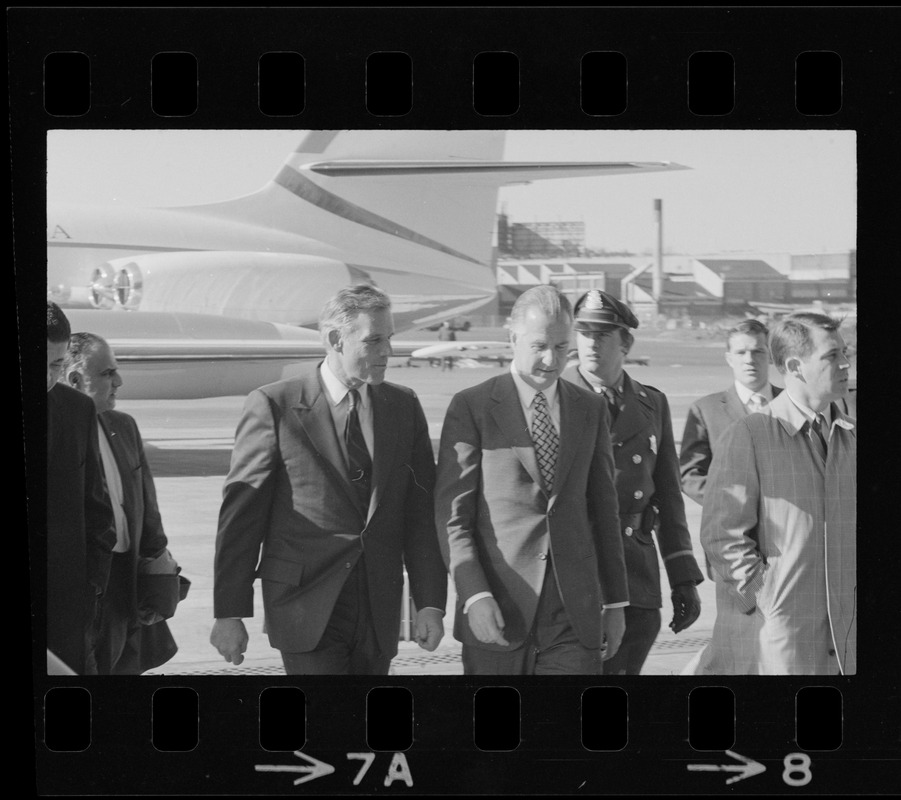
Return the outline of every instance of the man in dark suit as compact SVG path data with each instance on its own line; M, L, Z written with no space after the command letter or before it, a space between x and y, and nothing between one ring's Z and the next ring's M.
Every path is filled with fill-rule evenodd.
M433 517L434 464L427 424L419 400L410 389L384 382L394 332L389 297L375 287L360 285L340 290L320 315L320 331L327 353L325 361L304 371L299 377L262 387L248 396L238 428L220 513L215 562L213 646L230 662L241 664L248 637L241 618L253 615L253 580L261 577L266 629L272 646L281 652L287 674L387 674L399 640L404 567L409 575L412 598L416 606L415 637L422 648L433 651L441 640L448 579L438 546Z
M106 590L115 531L112 512L104 484L98 448L96 411L90 399L57 382L61 374L70 334L69 322L57 304L48 301L47 316L48 461L47 466L47 632L48 670L55 674L68 668L78 674L97 674L95 651L100 620L99 610L103 594Z
M164 561L172 578L172 588L177 591L177 565L169 553L156 498L154 482L144 454L143 444L135 419L115 409L117 393L122 384L115 355L107 342L95 334L80 332L71 336L64 366L64 382L91 398L98 415L98 439L102 467L114 514L117 540L113 548L108 585L102 604L102 621L99 634L97 656L99 674L136 675L166 662L176 653L177 647L166 623L152 608L144 607L138 591L138 571L159 567Z
M769 384L768 328L756 319L748 319L727 331L725 360L733 372L733 383L725 390L702 397L690 407L686 420L680 453L682 491L703 506L708 475L716 442L733 423L751 413L765 410L782 389ZM713 642L723 642L722 647L709 644L683 668L683 674L745 674L757 668L744 656L752 651L745 644L747 638L757 636L752 622L735 603L734 598L719 576L712 570L707 560L707 575L715 581L717 614Z
M603 396L609 406L620 524L629 583L630 605L625 609L626 631L617 655L604 663L604 674L639 674L660 629L662 600L659 561L653 537L655 533L669 582L674 613L670 627L677 633L689 627L700 615L700 600L695 586L703 580L692 550L679 481L679 470L667 397L654 387L644 386L624 371L624 363L634 341L631 331L640 323L628 306L605 292L591 289L575 305L575 327L579 364L565 370L563 378Z
M629 601L615 490L607 411L603 399L558 378L566 363L572 327L572 305L556 288L544 285L527 290L513 306L510 327L513 357L511 372L456 394L449 405L441 436L436 494L436 521L443 553L456 585L458 603L454 634L462 643L465 674L601 674L605 633L610 656L617 652L624 628L623 609Z

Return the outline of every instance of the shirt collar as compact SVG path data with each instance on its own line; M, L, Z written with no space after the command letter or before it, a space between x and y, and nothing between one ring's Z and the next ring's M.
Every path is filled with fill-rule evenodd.
M788 396L791 401L809 422L814 422L816 415L816 413L806 406L801 403L793 397L790 391L786 389ZM831 402L821 413L825 420L827 427L831 427L832 419Z
M521 402L525 408L530 408L538 391L525 382L515 369L511 363L510 371L514 381ZM540 391L544 394L549 409L554 407L556 399L559 378L548 387Z
M610 389L614 391L619 395L622 395L624 390L625 370L621 371L617 380L611 384L606 384L594 375L584 370L579 366L578 368L580 373L591 386L597 390Z
M326 358L322 363L320 367L320 372L326 392L332 405L337 406L342 402L350 390L334 373L330 367ZM367 384L363 384L357 388L359 392L361 405L364 409L368 407L370 399Z
M767 383L760 391L755 392L739 382L735 380L735 388L738 395L739 399L743 405L747 406L754 394L762 395L769 403L774 399L771 384Z

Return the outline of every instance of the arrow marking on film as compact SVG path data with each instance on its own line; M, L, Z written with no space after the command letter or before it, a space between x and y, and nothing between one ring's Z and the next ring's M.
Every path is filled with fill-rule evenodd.
M331 774L335 772L335 767L325 762L321 761L298 750L293 753L296 757L309 761L308 765L295 766L291 765L255 765L255 770L259 772L278 772L309 773L308 775L297 779L293 782L295 786Z
M705 764L690 764L686 766L689 771L715 771L736 772L741 774L731 777L726 780L726 784L731 784L746 778L752 777L765 771L766 767L762 764L730 750L726 750L725 754L732 757L744 763L738 765L732 764L715 765Z

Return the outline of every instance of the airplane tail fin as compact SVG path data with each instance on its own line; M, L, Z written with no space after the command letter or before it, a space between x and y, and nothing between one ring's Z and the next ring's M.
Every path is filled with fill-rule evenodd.
M502 161L505 131L368 131L312 131L307 133L273 180L258 192L236 200L191 209L199 213L214 214L321 241L339 242L342 250L381 261L384 267L412 243L453 258L447 265L461 260L490 269L499 189L504 185L546 179L679 169L679 165L664 163L547 162L519 163Z

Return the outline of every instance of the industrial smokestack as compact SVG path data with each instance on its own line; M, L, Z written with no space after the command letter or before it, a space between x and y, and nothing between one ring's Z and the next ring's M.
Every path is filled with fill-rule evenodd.
M654 300L658 305L658 313L663 289L663 232L662 209L662 199L654 199L654 217L657 236L656 241L655 261L653 273L652 288L652 295Z

